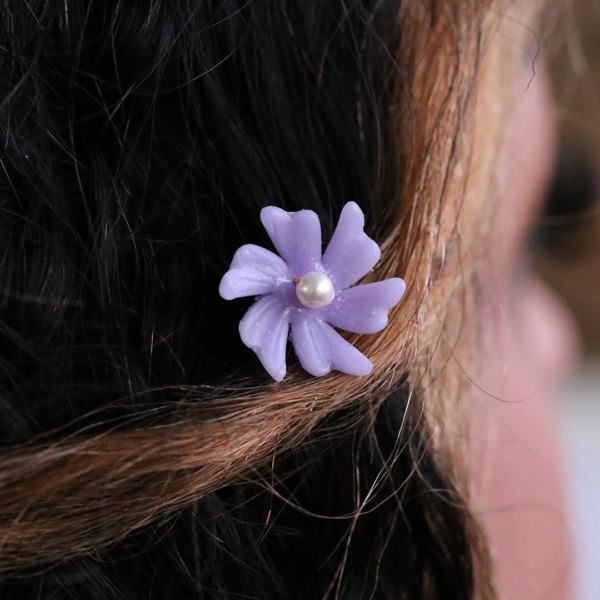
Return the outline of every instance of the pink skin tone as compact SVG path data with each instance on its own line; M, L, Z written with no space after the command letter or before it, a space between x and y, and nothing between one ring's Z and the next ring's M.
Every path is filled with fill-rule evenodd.
M551 292L528 270L525 258L528 232L538 213L552 173L556 140L554 118L547 77L539 71L527 89L531 73L529 68L526 80L519 80L520 91L508 126L498 168L490 263L489 268L482 276L487 288L484 294L484 322L491 323L486 356L490 357L475 394L471 447L476 476L476 496L495 560L500 597L504 600L567 600L572 598L570 575L572 547L565 507L562 454L551 399L553 392L577 354L577 343L570 318Z

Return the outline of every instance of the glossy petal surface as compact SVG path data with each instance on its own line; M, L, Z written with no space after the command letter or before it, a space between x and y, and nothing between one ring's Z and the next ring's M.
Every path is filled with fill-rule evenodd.
M322 271L321 256L322 247L320 223L317 214L310 210L303 210L296 212L288 212L276 207L266 207L261 212L261 220L278 252L288 265L292 278L299 278L306 273L312 271Z
M261 247L254 245L244 245L237 250L229 270L222 278L219 288L220 296L227 300L248 296L262 295L275 291L282 283L290 281L288 268L285 262L277 255Z
M344 339L328 324L316 318L295 318L292 323L293 344L297 355L303 368L314 376L322 376L334 369L352 375L366 375L372 371L372 364L366 357Z
M404 281L398 278L392 278L387 280L358 286L341 291L336 297L333 303L322 310L321 315L323 319L332 325L341 329L355 333L368 334L379 332L388 324L388 310L397 304L404 292L406 287Z
M322 264L326 272L332 279L337 291L348 287L372 270L379 259L381 254L378 245L364 233L364 214L355 202L349 202L344 207L332 238L323 256Z
M289 310L278 294L268 294L258 299L247 312L240 323L239 328L241 338L245 345L255 352L265 369L276 381L280 381L284 378L286 371L285 354L289 328Z
M362 334L375 333L384 328L388 320L388 310L398 302L405 289L405 283L398 278L351 288L350 286L369 272L380 258L379 247L364 232L364 215L356 203L350 201L343 209L337 226L325 254L321 256L321 231L318 216L311 210L288 212L276 207L267 207L261 211L261 220L281 257L254 245L243 246L236 253L229 270L222 278L219 291L223 298L232 299L244 296L259 296L240 323L239 330L243 342L256 353L263 366L275 380L282 381L286 372L285 354L290 324L292 329L292 342L303 369L315 376L322 376L335 369L353 375L366 375L372 371L372 363L334 330L332 326ZM300 302L294 278L300 280L313 272L333 284L334 298L328 297L326 302Z

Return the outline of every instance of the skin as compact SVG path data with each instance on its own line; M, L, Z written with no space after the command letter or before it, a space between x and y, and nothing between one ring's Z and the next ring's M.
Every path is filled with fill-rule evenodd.
M485 327L486 362L474 385L471 412L472 422L470 446L475 480L475 499L492 548L500 597L507 600L567 600L572 597L570 576L571 542L565 507L562 455L551 396L578 352L574 328L569 316L551 292L529 269L527 263L527 241L530 229L537 219L553 170L556 143L555 122L548 80L540 63L536 63L537 75L532 79L532 64L514 52L504 52L503 61L512 61L515 70L514 89L505 98L507 108L501 130L501 147L493 184L487 196L495 208L489 238L491 253L481 273L483 316ZM497 75L488 73L483 83L501 95L506 84L505 69L498 69ZM527 28L515 26L511 20L509 38L513 48L526 46ZM480 135L476 145L489 143ZM507 35L501 36L498 44L506 44ZM525 22L536 23L533 14Z

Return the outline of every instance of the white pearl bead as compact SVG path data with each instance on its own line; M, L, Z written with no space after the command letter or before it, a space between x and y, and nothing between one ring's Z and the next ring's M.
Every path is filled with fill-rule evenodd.
M333 301L335 295L333 283L329 277L323 273L314 271L307 273L301 277L296 287L296 294L299 301L305 306L311 308L321 308L328 305Z

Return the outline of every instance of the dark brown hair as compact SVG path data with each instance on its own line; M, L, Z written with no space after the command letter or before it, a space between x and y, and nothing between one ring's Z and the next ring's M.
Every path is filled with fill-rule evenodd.
M469 508L468 480L459 443L459 391L437 348L440 316L447 314L459 267L443 257L460 246L448 221L461 195L451 174L461 147L478 66L486 3L477 0L416 2L392 0L172 1L9 2L0 15L0 257L0 390L3 452L0 461L0 593L3 598L259 598L430 599L493 598L486 545ZM366 212L368 230L382 246L382 259L371 277L402 276L410 286L382 334L350 338L376 365L371 376L358 379L336 373L316 380L294 365L282 385L271 382L236 332L248 302L223 303L216 290L236 248L247 242L270 246L257 216L262 205L315 209L329 235L343 205L352 199Z

